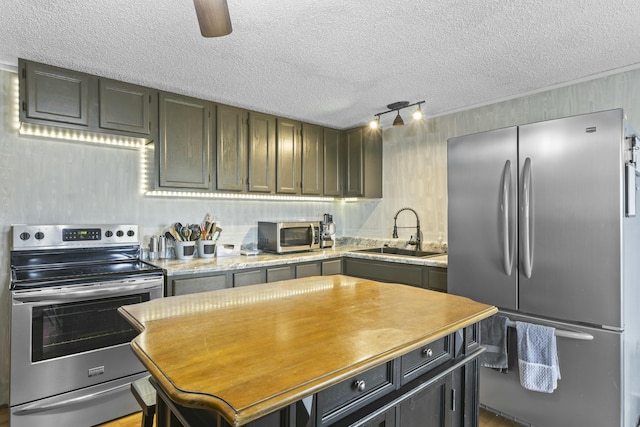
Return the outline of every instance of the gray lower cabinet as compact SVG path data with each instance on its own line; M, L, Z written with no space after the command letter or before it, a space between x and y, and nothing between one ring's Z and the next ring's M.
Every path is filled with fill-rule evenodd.
M121 131L133 134L139 134L143 136L151 135L151 116L152 108L157 106L157 92L148 88L108 79L99 78L99 125L101 129Z
M226 274L221 274L217 275L211 275L198 277L182 278L175 278L169 279L169 285L172 290L171 295L181 295L223 289L227 287L227 279Z
M248 165L249 182L248 187L249 192L270 193L275 193L276 171L276 121L275 117L259 113L249 112L249 142Z
M287 265L286 266L272 267L266 269L266 280L268 283L283 280L287 280L295 278L295 267Z
M217 174L216 187L218 190L239 192L246 191L247 171L247 134L246 130L247 116L247 111L223 105L217 105L216 134L216 168Z
M346 257L344 260L344 274L351 276L364 278L383 282L404 284L442 292L447 292L447 269L438 267L380 261L367 259L353 258Z
M342 274L342 259L334 259L330 260L322 261L321 266L321 274L324 276Z
M238 272L232 274L233 280L233 287L238 287L264 283L266 282L266 272L264 268L260 269L250 270Z
M296 278L301 278L305 277L318 276L322 275L322 265L316 261L312 263L305 264L295 265Z
M321 195L323 191L324 155L324 139L323 128L315 125L303 124L302 127L302 181L301 192L305 195Z
M453 379L451 374L440 379L429 387L422 390L401 403L397 407L399 426L442 427L452 426L457 424L452 424L452 409Z
M160 127L157 149L159 160L159 187L164 188L195 189L205 190L211 188L211 164L210 159L211 133L211 115L212 103L176 94L160 93L159 99Z
M21 75L20 94L21 101L20 120L30 122L46 121L63 124L70 124L82 128L89 126L89 107L90 85L96 80L91 76L86 74L20 59L19 66Z
M239 287L303 277L342 274L342 262L340 258L318 261L299 263L285 264L239 270L226 270L213 273L168 275L166 281L166 288L165 292L167 296L181 295L215 290L234 287Z

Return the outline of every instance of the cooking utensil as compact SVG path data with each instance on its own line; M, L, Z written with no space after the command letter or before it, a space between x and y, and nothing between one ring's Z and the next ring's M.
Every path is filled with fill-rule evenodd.
M191 231L190 240L191 240L195 241L200 239L202 232L201 234L201 229L199 225L197 224L190 224L192 225L188 225L188 229Z
M169 232L176 242L177 241L183 241L182 237L179 232L180 231L176 230L174 225L170 225L172 226L169 226Z

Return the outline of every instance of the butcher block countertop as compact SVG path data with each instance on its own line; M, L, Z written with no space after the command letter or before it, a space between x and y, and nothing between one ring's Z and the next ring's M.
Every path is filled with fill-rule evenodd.
M165 298L119 308L120 313L142 333L131 342L133 350L170 399L182 406L215 410L234 426L243 425L338 383L481 320L497 312L496 308L461 297L395 284L389 284L339 275L307 278Z

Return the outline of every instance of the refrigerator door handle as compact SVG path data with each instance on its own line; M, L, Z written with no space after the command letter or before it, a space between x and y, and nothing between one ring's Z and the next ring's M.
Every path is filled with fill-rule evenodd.
M511 161L507 159L503 170L501 196L501 213L500 217L502 237L502 258L503 270L507 276L511 276L513 261L513 249L510 243L511 239L509 233L509 213L511 184Z
M531 162L531 158L526 158L523 169L523 174L521 210L522 241L523 259L523 271L526 278L531 278L532 273L533 261L532 231L533 227L532 218L532 202L532 185Z
M560 337L578 340L592 340L595 338L591 334L584 332L575 331L562 329L558 329L556 328L554 333L556 337ZM509 320L506 326L514 328L516 327L516 322Z

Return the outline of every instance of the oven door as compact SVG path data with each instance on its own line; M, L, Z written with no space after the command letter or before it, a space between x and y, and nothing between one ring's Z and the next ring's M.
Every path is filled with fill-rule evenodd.
M163 292L163 277L156 275L66 287L51 287L12 291L11 364L11 386L10 401L13 406L128 376L146 371L130 348L130 342L138 333L117 312L119 306L138 303L161 297Z

